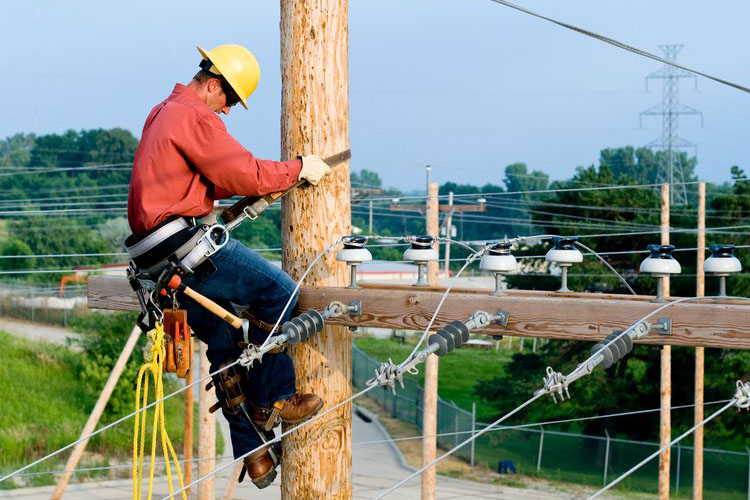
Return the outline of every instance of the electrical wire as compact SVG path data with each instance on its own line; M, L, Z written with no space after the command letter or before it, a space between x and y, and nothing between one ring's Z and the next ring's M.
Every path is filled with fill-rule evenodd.
M503 426L492 428L493 432L508 430L521 430L534 427L540 427L552 425L596 420L661 412L662 408L655 408L656 409L638 410L609 414L575 418L563 419L540 422L522 424L510 426ZM439 433L432 435L423 435L399 438L388 439L357 442L351 443L354 445L363 445L416 440L428 438L446 437L467 434L473 434L478 431L464 431ZM669 410L677 410L681 409L694 408L695 404L671 406ZM730 399L722 400L703 403L703 406L711 406L717 404L722 404L731 401ZM593 436L581 435L594 439L599 437ZM737 452L740 456L745 454Z
M380 500L403 485L410 480L454 453L459 449L487 432L496 426L520 411L534 402L545 394L536 394L513 410L507 413L488 426L457 445L447 452L440 456L405 478L398 483L376 497L372 500Z
M580 247L589 252L598 258L602 262L622 281L627 288L633 295L638 295L632 288L622 275L617 271L598 253L579 241L575 241L575 244Z
M603 493L619 483L661 453L692 433L736 404L737 399L733 398L724 406L676 438L669 443L663 446L627 471L594 494L587 499L590 500L598 497Z
M489 0L495 3L500 4L571 30L625 50L633 53L683 70L731 87L744 92L750 93L750 88L732 82L679 64L675 62L610 38L565 22L551 18L512 3L506 0Z
M371 385L354 395L347 398L334 406L304 422L293 427L283 432L277 436L244 454L236 458L232 461L215 469L180 489L162 498L161 500L167 500L184 491L204 480L231 466L241 460L255 452L281 440L283 438L295 431L318 420L342 406L349 403L378 386L376 385Z

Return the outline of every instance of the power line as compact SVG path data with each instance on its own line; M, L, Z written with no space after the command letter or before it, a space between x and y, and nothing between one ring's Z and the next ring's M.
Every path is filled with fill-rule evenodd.
M744 92L750 93L750 89L742 85L696 70L680 65L675 62L618 41L613 39L559 20L540 14L505 0L489 0L547 21L614 46L636 54L704 77L717 82L734 88Z

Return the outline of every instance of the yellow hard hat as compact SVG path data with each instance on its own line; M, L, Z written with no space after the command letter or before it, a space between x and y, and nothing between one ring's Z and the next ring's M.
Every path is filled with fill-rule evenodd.
M246 99L256 90L260 76L260 69L257 60L249 50L242 46L234 44L226 44L207 51L198 46L197 48L203 58L213 64L208 71L223 76L238 96L242 105L247 109Z

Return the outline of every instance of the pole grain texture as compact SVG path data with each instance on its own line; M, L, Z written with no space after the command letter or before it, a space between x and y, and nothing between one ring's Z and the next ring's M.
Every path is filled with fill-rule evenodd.
M705 296L705 278L704 265L706 240L705 242L706 186L702 181L699 185L697 246L697 262L696 271L697 275L696 290L696 296ZM693 474L693 500L703 500L703 459L704 429L701 425L694 433ZM704 410L703 406L704 400L704 347L696 347L695 354L695 397L694 421L697 425L704 419Z
M433 353L425 361L422 428L423 436L422 444L423 466L431 463L436 457L437 410L439 358ZM426 214L426 226L427 234L438 237L439 228L438 183L429 183L428 188L428 196ZM434 500L436 487L436 467L430 467L422 473L422 478L421 500ZM428 267L428 282L430 286L437 286L439 282L439 262L429 262Z
M671 440L671 415L670 411L671 405L671 346L664 345L661 352L661 385L660 394L661 402L660 425L660 447L667 445ZM658 496L659 500L669 500L670 494L670 471L671 449L667 448L661 453L659 461L659 475ZM662 184L661 195L661 245L669 245L670 211L670 184ZM669 274L664 279L664 297L670 297L670 287Z
M348 4L346 0L282 0L280 13L282 101L281 124L281 153L284 158L313 154L324 157L346 150L349 146L348 59ZM351 468L351 405L347 404L317 421L287 436L283 441L283 460L280 498L288 500L318 499L349 500L352 495ZM339 166L316 187L303 187L292 192L284 198L282 208L283 267L296 281L315 257L329 244L350 233L351 225L349 167L346 163ZM351 396L351 335L345 327L326 327L322 333L290 349L295 366L298 392L314 392L324 399L323 411ZM346 286L347 274L345 264L335 262L335 249L320 260L307 277L305 285Z

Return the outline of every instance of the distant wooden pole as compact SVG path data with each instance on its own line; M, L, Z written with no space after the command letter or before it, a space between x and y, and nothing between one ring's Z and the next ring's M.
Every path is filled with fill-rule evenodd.
M425 362L425 376L424 380L422 429L423 435L422 448L424 466L436 459L437 408L438 388L438 378L439 358L432 353ZM428 200L426 214L426 231L428 235L437 236L439 223L438 194L438 183L431 183L428 187ZM422 472L422 481L421 500L434 500L436 488L436 467L431 467ZM428 268L428 283L432 286L438 285L438 273L439 267L437 262L431 262Z
M183 454L184 461L183 472L185 484L189 484L192 480L192 476L193 440L193 430L194 396L193 387L188 387L185 391L185 415L184 422L185 432ZM196 367L191 365L191 369L187 373L185 381L186 387L193 383L194 378L193 371ZM192 351L189 356L193 356ZM188 488L187 493L191 492Z
M348 0L281 0L280 17L282 102L281 118L281 154L285 159L308 153L324 157L349 149ZM347 404L289 435L283 441L283 458L280 498L287 500L317 499L350 500L352 496L351 455L352 434L351 405ZM351 207L348 163L340 165L316 187L299 188L285 197L282 207L283 268L295 279L300 278L305 269L324 248L351 232ZM346 327L331 327L290 349L294 361L298 391L316 393L324 399L324 411L351 396L352 334ZM344 263L336 261L333 250L322 258L307 277L305 285L346 286L349 275Z
M198 456L198 476L202 477L215 469L216 441L216 419L215 414L208 412L209 408L216 400L213 386L209 391L199 390L199 430L198 437L199 441ZM198 500L215 500L215 476L211 476L198 484ZM207 347L205 343L200 342L200 367L199 378L206 378L210 373L210 364L206 355Z
M229 479L223 498L223 500L233 500L234 496L242 470L244 466L244 464L241 460L235 467Z
M671 440L671 349L670 345L664 345L661 352L661 388L660 393L661 401L660 424L660 446L666 446ZM670 492L670 448L666 448L660 456L659 465L659 477L658 494L659 500L669 500ZM662 184L661 195L661 245L669 244L670 238L670 184ZM664 280L664 296L668 297L670 293L669 275Z
M82 431L79 439L92 433L95 429L97 424L126 365L134 349L141 334L140 328L136 326L131 332L119 357L116 362ZM88 438L75 446L65 466L64 470L68 471L61 475L55 489L52 494L51 500L59 500L62 496L65 489L73 473L71 471L75 470L88 443Z
M697 271L696 296L705 296L705 278L704 265L706 240L705 242L706 187L705 182L700 182L699 186L698 213L697 260L696 273ZM693 478L693 500L703 500L703 463L704 429L701 425L694 433ZM704 415L704 366L705 356L704 347L696 347L695 356L695 397L694 420L696 424L702 422Z
M439 213L438 190L438 183L430 183L428 187L428 200L426 214L426 233L437 238L439 235ZM428 282L430 286L435 286L439 285L439 261L428 262Z
M446 224L445 228L446 234L446 238L449 239L452 237L452 217L453 213L452 209L453 203L453 197L454 193L450 190L448 201L449 208L446 217ZM445 259L444 274L447 279L450 275L450 248L451 246L449 241L446 241L445 246Z
M369 200L369 234L373 234L373 200Z

